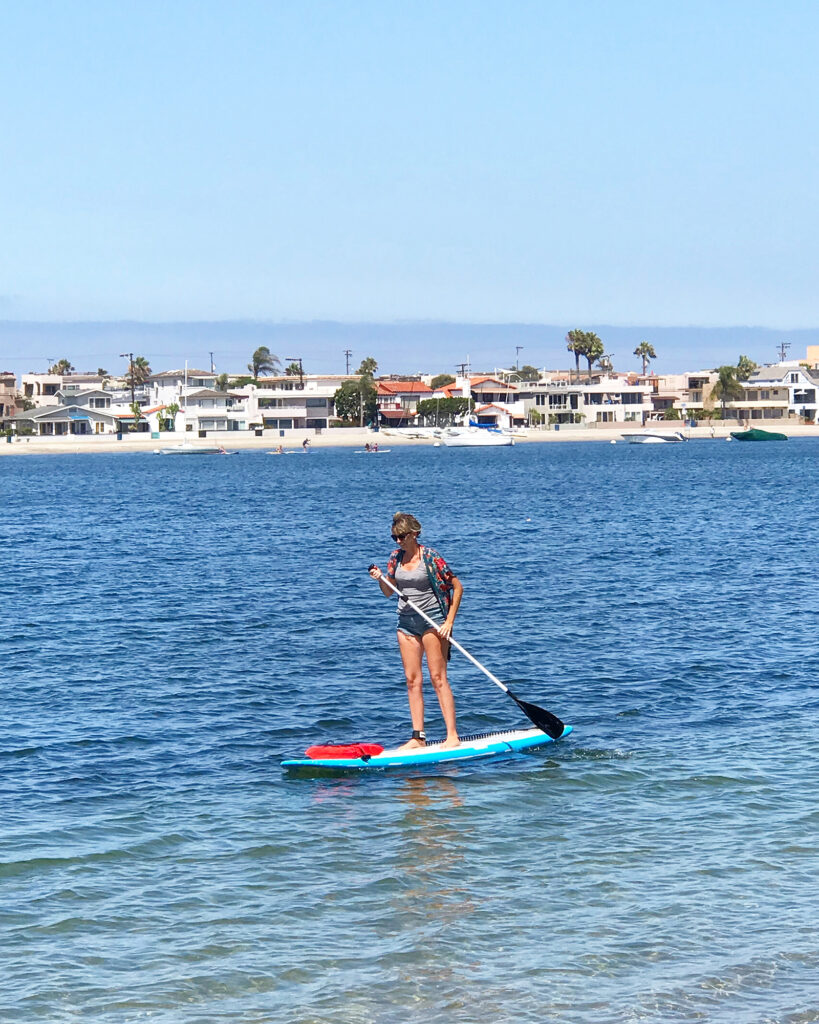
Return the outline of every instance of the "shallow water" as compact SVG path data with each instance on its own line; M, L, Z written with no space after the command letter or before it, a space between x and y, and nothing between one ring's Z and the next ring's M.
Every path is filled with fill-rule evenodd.
M376 460L333 449L282 459L249 452L229 458L159 459L147 454L38 456L0 460L6 569L0 654L5 699L0 711L2 956L10 983L0 987L0 1020L31 1021L341 1024L537 1022L819 1021L814 885L819 865L819 813L815 806L818 598L811 555L819 441L794 438L785 444L745 445L706 441L657 447L568 443L481 450L401 449ZM394 634L394 610L365 573L369 562L387 559L390 517L398 508L413 511L465 582L457 638L516 691L574 724L573 736L534 755L420 772L309 780L281 775L279 760L323 739L402 740L410 727ZM455 652L450 668L463 732L524 724L513 703ZM430 694L428 729L438 732L438 712Z

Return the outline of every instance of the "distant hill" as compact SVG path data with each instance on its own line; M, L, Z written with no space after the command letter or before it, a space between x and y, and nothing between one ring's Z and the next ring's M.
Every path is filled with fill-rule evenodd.
M651 367L659 373L681 372L736 362L741 353L760 363L777 362L780 342L790 342L787 358L804 359L807 344L819 344L819 328L785 330L757 327L629 327L590 324L579 321L564 325L526 324L477 324L424 321L389 323L349 323L322 321L284 323L237 320L157 323L126 321L98 322L48 322L0 321L0 369L16 372L45 371L49 362L66 357L81 371L101 368L113 373L124 370L123 351L145 356L154 370L182 367L187 358L191 366L208 367L212 353L217 372L243 373L254 349L265 344L284 361L301 356L306 372L342 373L346 368L345 350L351 350L350 367L354 371L365 356L374 356L382 373L452 372L468 360L474 371L514 365L517 357L520 363L556 369L574 362L566 350L565 335L573 327L597 332L618 370L640 369L641 362L632 352L642 339L651 342L658 355Z

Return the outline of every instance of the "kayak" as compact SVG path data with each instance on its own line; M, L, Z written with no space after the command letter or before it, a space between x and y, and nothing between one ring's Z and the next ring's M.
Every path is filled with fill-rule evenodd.
M392 449L383 449L379 448L379 449L375 451L359 450L354 450L354 454L383 454L390 453Z
M460 746L450 749L442 749L442 743L429 744L425 747L401 753L397 748L383 749L380 753L370 754L366 752L370 744L351 745L362 750L359 756L322 756L283 760L280 765L286 770L354 771L434 765L509 755L547 745L553 741L549 735L537 728L529 728L474 735L462 738ZM566 725L561 738L565 737L572 731L572 727ZM330 753L330 748L310 748L314 750L322 749Z

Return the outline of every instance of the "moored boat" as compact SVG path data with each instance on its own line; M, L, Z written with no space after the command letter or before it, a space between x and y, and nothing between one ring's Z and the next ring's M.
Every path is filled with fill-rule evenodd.
M668 432L652 431L649 430L622 434L621 436L630 443L635 444L673 443L686 441L687 439L681 431Z
M475 427L465 427L461 428L449 428L442 433L441 442L447 447L508 446L514 445L514 439L512 435Z
M218 454L229 454L226 450L220 446L197 446L189 442L184 442L178 445L166 448L155 450L157 454L168 455L178 454L187 455Z
M734 440L741 441L769 441L788 440L787 435L783 433L768 431L758 428L754 428L744 431L731 432L731 436Z

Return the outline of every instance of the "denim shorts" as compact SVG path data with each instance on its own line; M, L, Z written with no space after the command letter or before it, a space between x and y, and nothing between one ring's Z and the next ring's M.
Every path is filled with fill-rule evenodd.
M397 627L399 632L412 636L420 638L425 633L433 628L421 615L411 610L407 609L406 611L399 613ZM427 613L432 620L439 626L443 625L444 620L439 612L432 611Z

